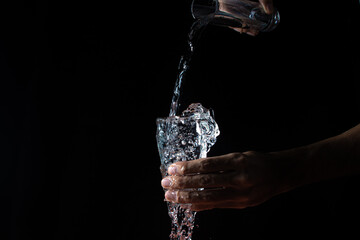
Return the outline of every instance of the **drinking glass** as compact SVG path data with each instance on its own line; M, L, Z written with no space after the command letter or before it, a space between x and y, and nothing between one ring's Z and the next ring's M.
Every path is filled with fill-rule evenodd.
M167 176L167 168L173 163L180 161L186 161L201 158L205 158L207 155L208 148L206 140L204 141L205 136L202 130L203 129L209 128L208 119L195 119L192 117L183 117L173 116L175 117L159 118L156 120L157 126L157 135L156 133L157 142L161 163L160 169L163 177Z
M200 128L201 120L190 117L183 117L173 116L166 118L158 118L156 122L157 124L157 135L156 133L157 142L161 163L160 169L163 177L168 176L167 169L173 162L193 160L199 158L206 157L206 147L201 142L201 135L199 130ZM178 204L176 203L168 202L168 211L172 224L170 238L172 240L184 239L191 240L193 231L196 213L183 205Z
M182 112L181 116L170 116L166 118L158 118L156 121L157 126L156 137L161 163L160 169L163 177L168 176L167 170L170 165L179 161L187 161L206 157L210 149L216 143L216 138L220 133L218 126L214 119L213 111L206 109L199 103L192 103L186 110ZM175 240L191 240L194 226L196 212L191 210L189 205L168 202L168 212L172 222L172 227L170 239ZM201 191L204 189L183 189L183 191Z

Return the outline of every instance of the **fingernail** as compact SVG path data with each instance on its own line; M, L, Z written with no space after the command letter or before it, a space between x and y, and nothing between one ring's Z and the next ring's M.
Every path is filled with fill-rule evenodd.
M165 199L168 201L172 202L176 201L177 197L177 192L175 191L170 191L170 190L166 192L165 195Z
M172 181L168 178L164 178L163 180L162 178L161 184L163 188L167 188L171 187L172 183Z
M177 168L176 166L171 166L168 168L168 172L170 175L174 175L178 173Z

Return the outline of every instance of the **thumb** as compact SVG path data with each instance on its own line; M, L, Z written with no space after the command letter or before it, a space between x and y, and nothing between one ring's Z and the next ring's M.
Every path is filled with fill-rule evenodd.
M273 0L259 0L260 3L264 10L266 14L272 14L274 10L273 4Z

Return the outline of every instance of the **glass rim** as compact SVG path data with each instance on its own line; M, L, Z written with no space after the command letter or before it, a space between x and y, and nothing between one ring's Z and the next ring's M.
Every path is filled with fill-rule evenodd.
M205 15L213 14L217 12L219 8L219 5L217 0L193 0L191 4L191 12L192 16L194 19L198 19L207 16ZM202 13L199 12L200 8L199 6L206 7L208 11L207 10L206 14Z
M188 119L192 117L193 116L170 116L166 117L160 117L156 118L156 122L160 122L161 121L163 122L169 119L176 120ZM199 119L194 119L194 121L201 120Z

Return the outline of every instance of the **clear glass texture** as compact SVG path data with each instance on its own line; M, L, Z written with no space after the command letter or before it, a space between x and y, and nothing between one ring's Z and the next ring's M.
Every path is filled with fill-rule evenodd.
M266 32L273 31L280 22L280 14L275 8L272 14L266 14L258 0L193 0L191 8L192 14L195 19L210 19L210 23L221 26L240 28L249 28L256 31Z
M199 103L192 103L186 110L182 112L181 116L170 116L166 118L158 118L156 122L157 124L157 131L156 135L158 148L160 156L161 164L160 169L163 177L168 176L167 169L173 163L180 161L187 161L206 157L209 150L216 143L216 138L220 133L218 126L213 117L213 112L205 108ZM168 211L172 224L170 238L172 240L191 240L195 221L196 212L192 211L184 205L168 202ZM198 189L200 192L202 189Z
M216 143L216 138L220 133L218 126L213 117L211 111L205 108L200 103L191 104L180 116L172 116L165 118L158 118L156 122L157 124L157 131L156 135L158 148L161 162L161 172L163 177L167 176L167 168L173 163L180 161L187 161L206 157L209 150Z

